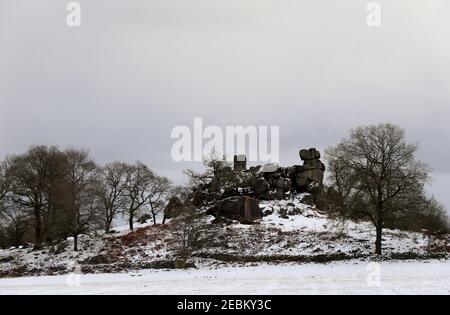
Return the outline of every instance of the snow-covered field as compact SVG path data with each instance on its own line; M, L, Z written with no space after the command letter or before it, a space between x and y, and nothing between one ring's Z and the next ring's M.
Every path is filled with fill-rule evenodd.
M0 294L153 294L205 294L209 295L226 294L412 294L450 294L450 261L400 262L383 262L379 264L373 263L349 261L329 264L279 265L263 265L255 267L248 267L190 270L156 271L145 271L122 274L73 275L6 279L0 280Z

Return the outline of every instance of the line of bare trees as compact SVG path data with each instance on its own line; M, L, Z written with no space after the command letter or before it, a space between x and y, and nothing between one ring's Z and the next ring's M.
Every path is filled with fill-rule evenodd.
M0 225L1 223L0 236L4 244L18 246L24 244L25 238L34 243L35 250L41 248L43 243L52 243L70 237L74 237L74 250L78 250L78 239L80 235L98 231L102 229L107 233L111 231L113 222L119 215L127 217L130 229L134 229L134 223L138 215L145 213L151 216L156 225L158 216L163 210L172 186L168 179L157 175L141 162L131 164L116 162L102 166L97 165L86 150L73 149L61 150L56 147L37 146L29 149L26 153L9 157L0 164Z

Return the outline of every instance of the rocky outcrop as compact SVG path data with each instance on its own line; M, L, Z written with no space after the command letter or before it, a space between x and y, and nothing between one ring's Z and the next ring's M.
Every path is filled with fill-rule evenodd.
M164 210L164 214L166 218L175 218L181 215L182 214L190 214L194 213L192 207L183 202L178 198L174 197L169 200L169 201L167 205Z
M290 192L303 193L309 193L317 195L323 193L323 182L325 169L325 165L320 160L320 152L314 148L306 150L300 150L299 155L303 162L303 165L297 165L290 167L281 167L277 164L271 163L258 168L257 171L260 175L253 183L253 189L255 198L262 200L267 200L282 199L289 196Z
M286 169L281 167L276 164L268 164L263 166L261 172L261 176L254 182L253 187L255 198L262 200L272 200L276 199L280 200L283 199L290 194L292 186L291 181L286 175Z
M279 200L283 199L289 195L291 191L291 180L287 178L280 178L277 180L276 187L276 198Z
M254 221L262 218L262 212L259 206L259 202L257 199L245 196L237 196L228 198L218 201L215 206L208 210L208 214L212 215L216 217L222 217L234 220L238 220L240 223L247 224L252 224Z
M291 171L290 178L294 182L295 190L300 193L305 192L314 194L318 194L322 193L323 189L323 182L325 170L325 166L320 160L320 152L314 148L307 150L300 150L299 155L303 162L303 166L294 166Z
M253 190L255 197L256 198L260 200L274 200L273 195L270 190L271 190L269 183L264 177L261 177L256 179L253 185Z
M200 185L194 189L191 200L194 207L209 207L211 213L216 216L251 223L262 215L257 205L258 200L282 200L290 197L291 193L311 193L312 200L316 201L323 192L323 183L325 166L320 159L320 152L314 148L306 150L300 150L299 155L304 164L287 167L282 167L276 163L271 163L260 166L254 166L247 169L246 156L234 156L234 171L228 167L218 172L210 182ZM180 211L175 204L167 206L176 214Z

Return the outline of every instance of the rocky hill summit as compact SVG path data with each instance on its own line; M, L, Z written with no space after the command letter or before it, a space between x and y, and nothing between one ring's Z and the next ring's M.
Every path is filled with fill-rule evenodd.
M215 170L210 180L201 183L193 188L193 193L190 198L193 207L184 207L185 211L192 212L193 208L208 207L208 213L218 218L224 218L250 224L261 218L264 213L259 205L260 201L286 200L298 194L307 193L304 201L313 204L324 191L323 179L324 179L325 166L320 159L320 152L315 148L299 150L299 155L304 164L287 167L282 167L275 163L247 168L246 155L238 155L234 157L234 167L224 166ZM182 213L182 201L174 197L165 209L167 217L172 218L176 217Z

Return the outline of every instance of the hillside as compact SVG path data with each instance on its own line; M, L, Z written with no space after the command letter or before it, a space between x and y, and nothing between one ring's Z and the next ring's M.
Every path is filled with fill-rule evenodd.
M206 268L289 262L303 263L310 262L327 262L341 260L371 260L375 235L372 225L367 222L344 222L335 220L311 206L301 202L304 195L294 195L288 200L261 201L260 206L264 214L263 218L251 225L242 224L236 221L217 223L212 216L205 216L203 221L197 224L202 234L195 247L190 249L187 264L180 257L180 246L183 241L180 237L180 231L187 226L179 219L173 219L164 225L138 225L137 229L131 232L119 227L116 234L92 236L83 235L80 240L80 252L72 251L71 238L53 248L47 247L39 251L34 251L30 248L9 249L0 251L0 277L10 277L65 274L70 272L85 273L108 273L147 269L168 269L189 267ZM397 230L386 230L383 239L384 259L414 259L447 258L450 251L450 240L446 238L441 239L421 233L408 232Z

